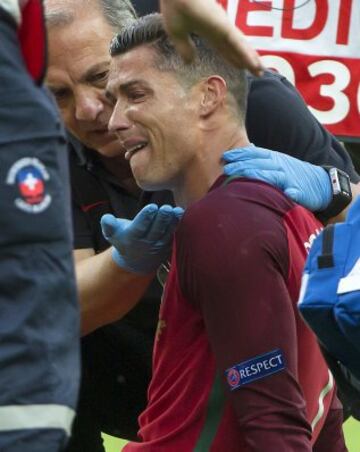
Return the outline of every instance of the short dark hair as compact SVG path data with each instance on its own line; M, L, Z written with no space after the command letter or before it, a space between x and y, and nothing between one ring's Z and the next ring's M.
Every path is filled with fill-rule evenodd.
M141 17L122 29L113 39L110 46L110 55L114 56L125 53L130 50L141 45L148 44L156 51L155 62L157 69L165 71L173 71L180 81L186 85L191 86L203 78L213 75L219 75L226 81L229 91L235 99L238 112L244 121L246 111L247 97L247 82L246 71L238 69L229 64L222 58L220 54L207 44L205 40L194 34L190 35L196 50L196 56L194 60L191 64L186 64L173 46L165 30L161 14L151 14L146 16Z

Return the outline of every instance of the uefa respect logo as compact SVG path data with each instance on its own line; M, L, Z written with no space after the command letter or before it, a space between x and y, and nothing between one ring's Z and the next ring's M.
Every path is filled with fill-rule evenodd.
M40 213L46 210L51 203L52 199L50 194L46 193L46 182L50 180L50 176L46 168L40 160L36 158L31 158L23 158L15 162L11 167L7 175L6 182L9 185L16 185L18 189L18 196L14 202L17 208L27 213L34 214Z
M237 388L239 385L241 378L240 379L240 374L238 370L234 368L231 368L227 373L227 380L230 387L231 388Z
M255 357L235 365L225 371L225 375L231 391L252 382L263 378L268 377L285 369L285 362L282 351L279 348Z

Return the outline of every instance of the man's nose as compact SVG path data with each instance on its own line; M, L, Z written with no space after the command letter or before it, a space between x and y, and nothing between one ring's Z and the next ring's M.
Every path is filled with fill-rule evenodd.
M83 92L84 93L79 93L76 97L76 102L75 111L76 119L80 121L91 121L96 120L99 114L103 111L104 107L104 103L102 99L98 96Z
M130 128L132 124L131 123L127 117L124 111L121 107L118 102L114 106L112 114L109 121L108 128L110 132L115 133L115 134L128 129Z

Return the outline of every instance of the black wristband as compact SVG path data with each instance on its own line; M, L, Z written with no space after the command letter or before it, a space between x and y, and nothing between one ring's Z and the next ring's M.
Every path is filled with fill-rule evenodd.
M331 166L321 166L329 175L332 192L332 199L330 203L325 210L318 212L317 216L322 222L326 222L330 219L338 215L349 205L352 200L352 195L349 175L343 171Z

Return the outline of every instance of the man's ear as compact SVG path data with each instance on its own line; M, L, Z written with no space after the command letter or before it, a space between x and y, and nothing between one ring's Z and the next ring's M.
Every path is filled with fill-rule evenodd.
M215 75L209 77L202 82L202 95L200 107L200 114L202 117L206 117L210 115L216 111L220 106L224 104L227 94L227 85L224 79L219 76Z

